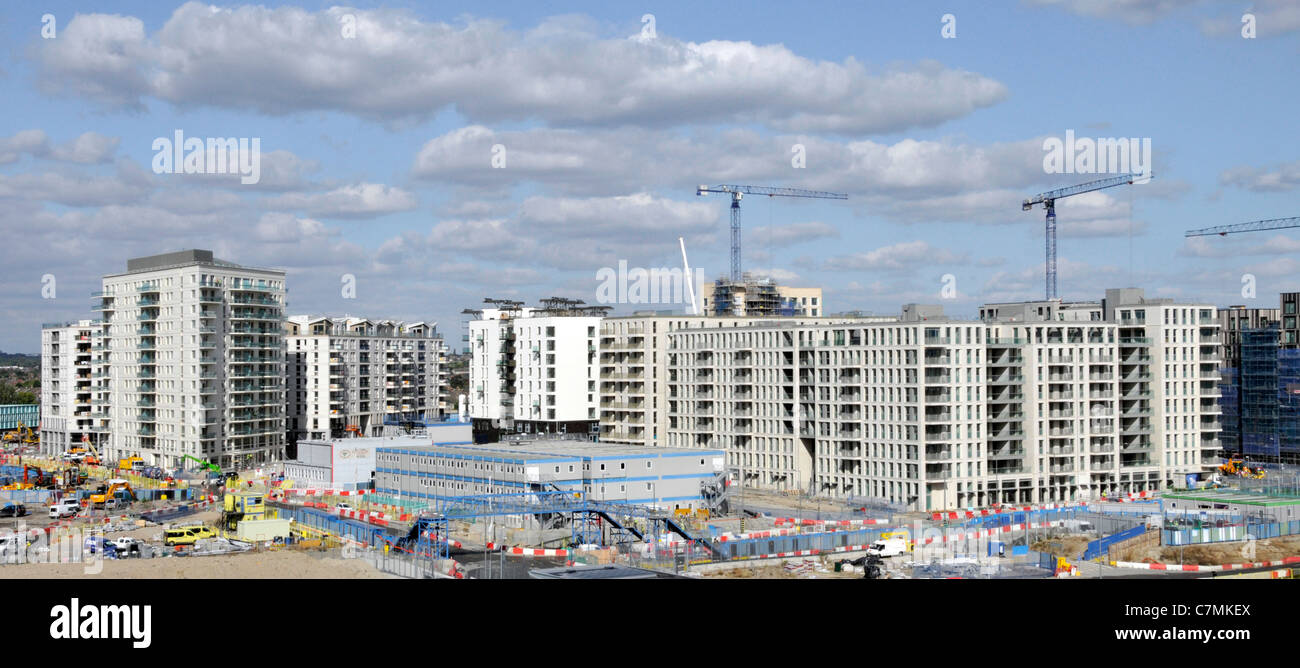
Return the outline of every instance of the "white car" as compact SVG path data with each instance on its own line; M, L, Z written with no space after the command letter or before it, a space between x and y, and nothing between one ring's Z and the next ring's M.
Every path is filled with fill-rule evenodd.
M118 551L119 555L124 555L130 552L132 546L143 546L144 542L138 538L130 537L120 537L111 541Z
M335 509L341 511L351 511L356 510L352 506L346 503L341 502L336 504Z

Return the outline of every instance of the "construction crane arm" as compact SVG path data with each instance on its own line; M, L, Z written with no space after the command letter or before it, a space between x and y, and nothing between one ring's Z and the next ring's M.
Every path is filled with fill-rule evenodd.
M1088 192L1126 184L1131 184L1138 180L1148 180L1153 174L1131 174L1101 179L1041 193L1025 200L1022 205L1022 210L1030 210L1034 205Z
M792 188L781 188L741 185L722 185L712 186L700 185L697 189L697 195L702 195L706 193L733 193L774 196L797 197L846 200L849 195L822 191L816 191Z
M1186 237L1218 235L1222 236L1230 233L1274 230L1300 227L1300 217L1291 217L1256 221L1247 223L1211 227L1184 232Z

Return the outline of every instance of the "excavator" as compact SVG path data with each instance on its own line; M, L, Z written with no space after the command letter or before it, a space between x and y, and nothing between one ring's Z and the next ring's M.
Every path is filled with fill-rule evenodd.
M104 508L108 500L116 498L115 494L119 491L126 491L132 501L138 500L130 486L126 481L118 480L106 485L101 485L98 491L90 496L90 505L98 510Z
M57 481L55 476L47 476L39 467L24 465L23 478L21 482L16 481L0 489L6 491L27 490L41 488L53 488L57 486ZM35 471L35 478L30 475L30 471Z
M1242 477L1254 479L1263 479L1265 476L1265 470L1261 467L1253 468L1246 466L1244 460L1236 458L1230 458L1226 462L1219 466L1219 472L1225 475Z
M191 460L198 464L200 468L205 468L210 471L216 473L220 472L220 467L207 461L188 455L184 455L182 461Z
M39 444L39 438L32 428L24 423L23 421L19 421L17 427L10 431L4 433L3 438L3 443L7 444L24 445L35 445Z
M362 433L360 427L354 424L352 425L347 425L345 429L345 433L351 433L356 435L354 436L358 438L362 437Z

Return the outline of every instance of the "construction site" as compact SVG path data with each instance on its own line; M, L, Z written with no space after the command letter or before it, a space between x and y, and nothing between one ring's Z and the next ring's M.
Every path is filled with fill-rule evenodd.
M189 470L158 471L133 458L104 462L93 448L74 448L57 460L29 454L32 444L7 436L0 472L0 577L195 578L246 577L276 578L565 579L719 578L728 579L866 579L1147 577L1178 576L1293 578L1300 556L1300 473L1283 467L1252 467L1234 459L1222 463L1219 476L1198 488L1091 501L918 513L875 499L821 499L800 494L738 489L736 470L724 470L705 453L606 445L584 452L563 441L433 446L429 434L415 431L374 449L375 488L335 489L298 484L278 469L227 474L197 458ZM606 467L643 471L647 490L631 497L624 477L601 480ZM487 480L493 484L465 487L466 482Z

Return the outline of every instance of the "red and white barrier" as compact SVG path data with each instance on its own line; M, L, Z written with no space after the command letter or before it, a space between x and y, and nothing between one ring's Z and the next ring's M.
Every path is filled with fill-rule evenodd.
M974 511L953 511L932 513L932 521L970 519L981 517L1016 512L1021 512L1066 509L1087 506L1090 502L1085 501L1066 504L1046 504L1034 506L1002 506Z
M1026 528L1033 529L1057 527L1064 525L1064 521L1059 520L1050 522L1030 523L1027 528L1025 523L986 529L981 529L976 531L924 538L918 541L917 545L927 545L935 543L943 544L970 539L988 538L1002 534L1025 530Z
M1300 555L1273 561L1235 564L1209 565L1183 565L1134 562L1113 562L1114 567L1123 568L1180 572L1218 572L1258 568L1283 566L1293 564L1300 563Z
M509 547L489 542L487 545L487 550L500 550L506 554L516 556L539 557L565 557L570 556L572 550L560 549L548 549Z
M375 493L375 490L340 490L309 488L293 488L280 490L285 494L290 494L308 496L324 496L328 495L349 496L361 496Z
M775 523L778 527L788 524L799 526L838 526L842 527L865 526L878 526L892 524L888 520L878 519L836 520L824 520L789 518L776 518Z

